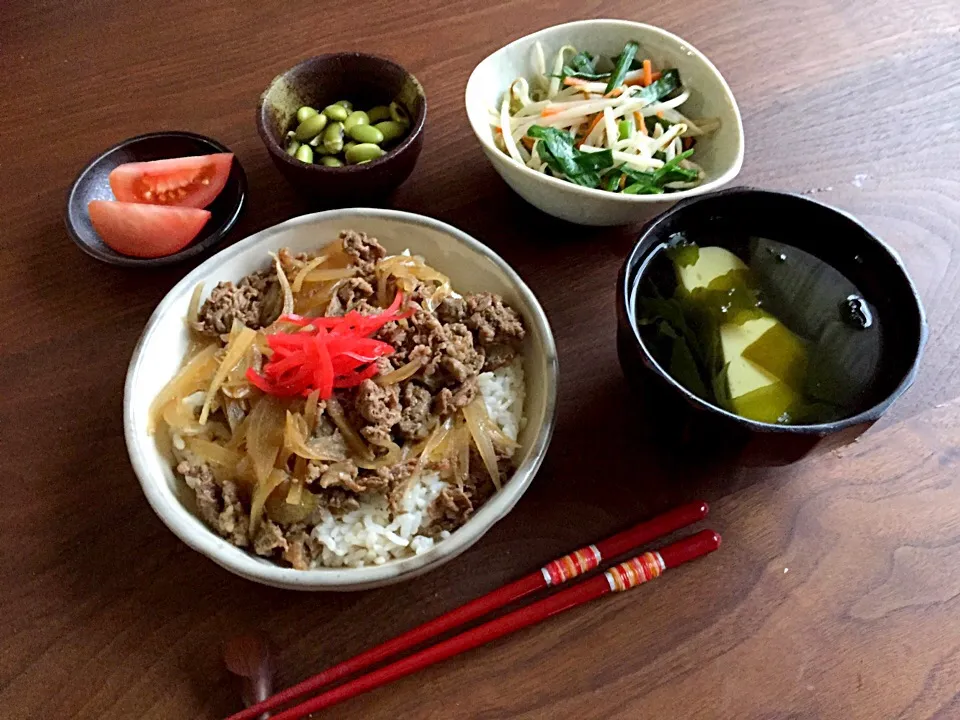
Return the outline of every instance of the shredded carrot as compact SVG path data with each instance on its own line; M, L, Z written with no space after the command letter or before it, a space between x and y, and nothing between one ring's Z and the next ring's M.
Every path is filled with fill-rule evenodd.
M657 115L655 116L661 119L665 118L664 117L664 113L663 110L658 110L655 114Z
M552 105L548 105L541 110L540 117L548 117L562 112L562 109Z
M646 87L652 84L653 80L652 75L652 62L648 59L644 59L642 62L643 76L642 74L643 81L643 85Z
M591 121L583 135L583 141L580 142L581 145L603 119L603 112L597 113Z
M503 133L502 128L498 126L495 128L495 132L498 134L502 135Z
M621 177L619 181L619 186L621 190L625 187L627 175L621 175Z
M580 86L585 85L587 81L579 78L569 77L564 78L563 83L568 86Z
M528 136L524 136L520 139L522 143L527 150L532 152L535 141L534 139Z
M618 97L624 92L623 87L617 87L612 90L604 95L605 98L613 98Z
M644 77L640 77L626 81L624 85L633 86L639 85L646 86ZM662 73L658 71L656 72L652 72L651 77L651 82L661 79Z
M644 135L648 135L644 119L642 113L638 111L634 111L634 118L638 129L640 133Z

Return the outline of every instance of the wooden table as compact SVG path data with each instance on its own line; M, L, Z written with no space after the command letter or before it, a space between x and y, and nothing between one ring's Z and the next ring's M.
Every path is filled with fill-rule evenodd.
M278 649L278 684L288 684L517 577L558 554L691 498L708 499L723 551L638 591L585 607L346 704L323 717L379 718L958 718L960 709L960 335L951 328L960 308L960 5L954 0L903 0L656 3L506 0L321 3L64 2L8 0L0 5L0 219L0 303L3 391L0 395L0 715L9 718L219 718L239 707L238 694L219 657L220 642L240 630L262 630ZM450 221L500 251L540 296L555 328L562 369L558 430L544 468L513 513L462 558L414 583L360 594L310 595L268 589L234 577L181 544L150 511L129 465L121 432L122 383L134 342L153 307L189 266L144 273L112 268L86 257L68 240L61 218L67 187L87 159L120 139L154 129L188 129L216 137L235 150L250 179L250 203L234 239L309 210L275 171L253 128L256 98L272 77L306 55L337 49L367 49L395 57L422 80L430 99L426 146L414 175L395 196L393 206ZM805 192L855 213L901 252L926 302L932 334L918 382L887 416L855 445L781 469L697 469L636 440L638 431L615 355L614 278L637 229L593 230L566 225L533 211L507 189L483 158L462 110L463 85L474 64L506 41L550 24L590 16L641 19L674 30L708 54L726 76L741 105L748 140L742 183Z

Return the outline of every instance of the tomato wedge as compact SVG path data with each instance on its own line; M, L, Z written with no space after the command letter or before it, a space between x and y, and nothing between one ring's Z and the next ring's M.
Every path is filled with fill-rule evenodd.
M195 208L173 207L112 201L94 200L87 205L91 222L105 244L121 254L143 258L153 258L166 256L181 250L197 236L211 216L209 211Z
M145 162L129 163L118 166L110 173L109 182L117 201L197 208L207 207L222 191L228 179L233 158L233 153L203 155Z

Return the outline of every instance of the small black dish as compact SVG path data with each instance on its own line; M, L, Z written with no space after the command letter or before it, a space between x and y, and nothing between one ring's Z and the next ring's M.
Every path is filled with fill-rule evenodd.
M235 156L229 178L221 193L207 209L211 212L211 217L198 236L183 250L168 256L156 258L139 258L123 255L109 248L101 239L91 224L87 209L88 203L93 200L114 200L108 178L113 169L124 163L150 161L171 158L232 152L226 147L213 139L197 134L181 131L171 131L145 134L128 139L110 148L89 162L74 182L69 193L65 216L66 227L74 242L86 253L97 259L110 264L131 267L158 267L183 261L196 256L220 243L238 220L245 203L247 192L247 177Z
M669 443L683 445L699 457L727 456L749 465L786 464L802 457L818 445L834 446L848 442L871 426L914 381L928 332L923 307L912 281L895 252L848 214L800 195L744 188L734 188L681 201L645 225L634 248L621 269L617 288L618 349L621 366L629 382L638 392L649 425ZM768 424L740 417L698 397L669 375L646 347L636 317L636 290L655 256L675 233L722 238L737 234L758 236L791 245L815 256L847 277L875 307L890 341L882 344L878 373L866 408L858 413L832 422L803 425Z

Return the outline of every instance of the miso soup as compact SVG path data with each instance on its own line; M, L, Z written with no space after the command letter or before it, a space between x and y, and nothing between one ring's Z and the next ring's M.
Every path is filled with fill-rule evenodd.
M662 368L692 393L739 416L762 422L784 424L815 424L846 418L868 407L882 358L883 328L875 309L848 278L816 257L793 246L760 237L723 238L723 247L711 243L709 237L676 236L655 254L637 290L636 307L643 341Z

